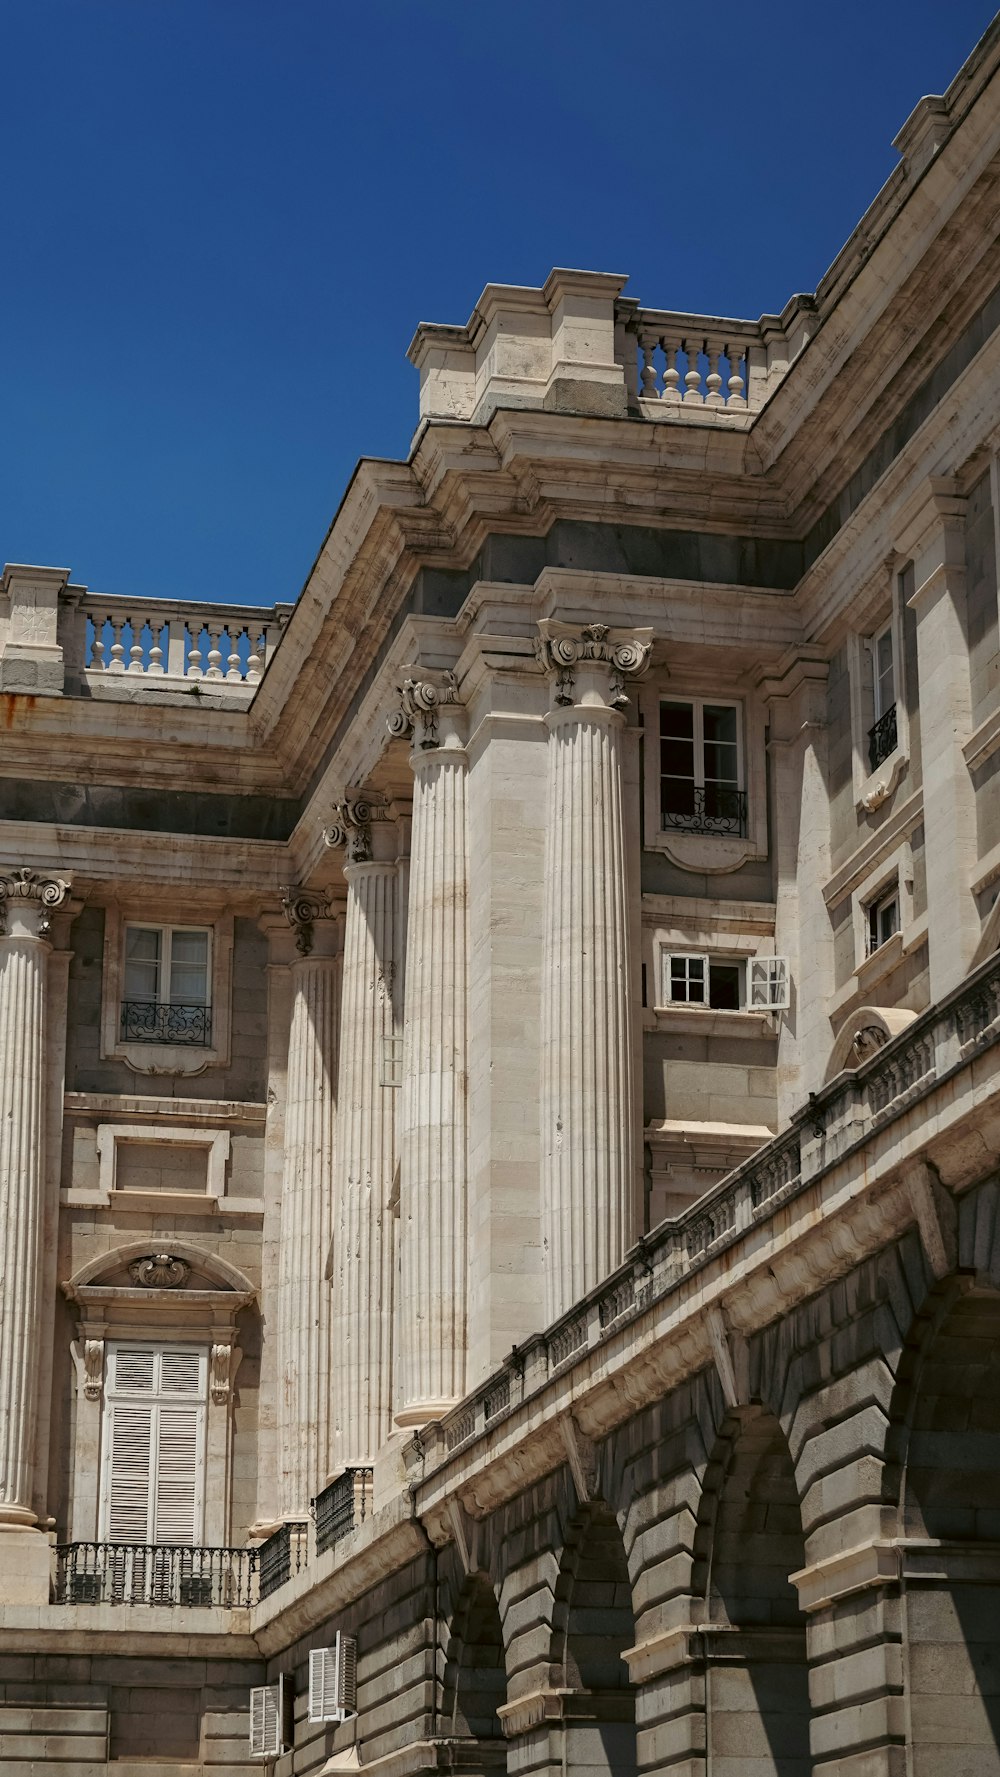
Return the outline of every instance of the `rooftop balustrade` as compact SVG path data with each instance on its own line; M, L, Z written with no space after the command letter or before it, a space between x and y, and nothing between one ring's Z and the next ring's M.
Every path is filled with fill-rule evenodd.
M191 691L196 685L225 694L227 688L250 688L258 684L280 638L290 607L259 608L225 605L209 606L181 601L134 601L124 597L102 597L86 594L78 602L73 632L75 647L67 650L66 669L82 671L88 681L120 676L144 682L150 689Z

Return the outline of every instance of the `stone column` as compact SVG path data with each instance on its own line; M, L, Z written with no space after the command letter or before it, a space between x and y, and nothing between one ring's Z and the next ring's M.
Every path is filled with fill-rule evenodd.
M578 628L547 620L540 624L539 659L553 678L554 704L548 718L548 827L543 936L541 1065L541 1192L546 1321L555 1319L619 1264L636 1231L634 1030L628 919L628 874L622 788L622 734L628 701L623 684L644 669L651 647L651 631L611 632L604 624Z
M967 629L964 518L966 500L956 495L952 481L933 477L920 492L918 508L903 516L896 544L900 554L913 560L914 590L909 602L916 613L923 807L927 880L930 990L932 1001L940 998L958 984L967 973L982 928L969 882L977 856L975 793L962 748L973 730Z
M346 849L347 897L338 1096L332 1279L333 1470L369 1466L391 1431L395 1261L392 1198L396 1158L395 1007L401 1000L400 958L397 953L399 874L396 858L396 829L381 798L355 793L338 806L325 842Z
M310 1500L327 1482L330 1460L330 1409L329 1290L326 1275L332 1228L334 1134L341 982L340 923L324 898L289 890L283 906L295 932L299 958L292 966L292 1003L288 1059L277 1300L279 1363L278 1416L279 1513L284 1520L306 1516Z
M467 1027L468 863L464 711L458 703L453 674L437 673L404 680L400 709L388 720L391 735L413 734L414 792L408 898L400 1144L400 1300L397 1318L399 1402L394 1421L402 1428L417 1426L446 1412L465 1393L467 1337Z
M36 1421L38 1408L42 1265L46 1203L45 1081L47 1065L45 1015L51 913L65 900L69 884L24 868L0 878L0 1539L0 1563L6 1601L48 1601L49 1546L37 1529L33 1506Z

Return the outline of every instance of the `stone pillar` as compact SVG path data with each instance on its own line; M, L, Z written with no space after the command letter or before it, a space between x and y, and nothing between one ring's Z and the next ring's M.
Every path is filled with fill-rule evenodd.
M638 1228L634 1148L636 1124L633 1011L628 922L628 878L622 786L622 738L626 680L643 670L651 648L651 631L609 632L605 624L576 628L544 620L538 658L554 680L554 706L548 717L548 828L543 937L541 1069L541 1192L546 1321L555 1319L620 1263Z
M927 883L930 989L932 1000L938 1000L965 977L979 939L980 921L970 884L977 853L975 794L962 749L972 730L971 691L966 620L964 500L956 495L951 480L933 477L920 492L918 507L904 515L896 541L900 554L913 560L914 590L908 602L916 613L923 807Z
M400 1301L397 1319L400 1400L394 1419L401 1428L417 1426L446 1412L465 1393L467 1336L467 1027L468 863L464 713L457 700L453 674L437 673L404 680L400 709L388 719L391 735L413 734L414 800L408 898L400 1144Z
M36 1423L38 1409L42 1266L46 1203L45 1081L47 1065L45 1015L51 913L66 899L68 883L23 868L0 878L0 1565L6 1602L48 1602L49 1551L33 1510Z
M826 762L826 661L818 655L795 652L760 684L769 708L769 754L772 783L770 848L776 875L775 954L788 959L789 1009L778 1012L778 1124L782 1129L823 1082L832 1046L829 1013L834 991L833 933L822 889L830 877L830 830Z
M391 1432L395 1253L392 1199L396 1159L397 1006L401 1003L401 970L397 944L399 877L396 855L396 829L381 798L355 794L337 808L333 825L324 836L329 845L345 847L347 890L336 1148L332 1286L333 1470L369 1465Z
M332 1230L334 1136L341 982L340 923L325 899L289 890L283 906L295 931L299 959L291 966L292 1000L288 1061L277 1300L279 1363L278 1423L279 1513L283 1520L305 1517L312 1497L327 1483L330 1461L330 1324L327 1270Z

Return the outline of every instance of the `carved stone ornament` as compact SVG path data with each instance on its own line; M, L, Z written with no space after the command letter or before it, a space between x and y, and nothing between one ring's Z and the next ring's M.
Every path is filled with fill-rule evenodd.
M83 1344L83 1392L86 1399L96 1401L101 1398L103 1387L105 1341L88 1339Z
M241 1354L234 1345L219 1343L212 1346L210 1360L210 1391L213 1404L224 1405L229 1398Z
M437 682L407 678L399 689L400 706L387 717L387 729L392 738L401 738L412 732L415 744L423 750L438 747L438 710L442 705L459 703L455 674L451 670L437 674Z
M287 922L295 933L296 948L304 956L309 955L313 947L314 937L314 922L334 917L334 911L327 897L322 893L317 893L290 886L282 890L282 907Z
M171 1289L183 1286L190 1275L191 1268L187 1261L166 1253L160 1253L136 1259L129 1264L129 1274L135 1284L146 1288Z
M8 906L13 902L26 902L38 908L37 935L45 938L50 932L52 912L65 901L71 886L68 880L46 877L28 868L22 867L0 877L0 936L6 935Z
M388 819L388 810L386 799L376 793L371 795L349 791L343 800L334 806L334 819L323 835L324 843L334 849L347 848L347 864L369 862L372 857L371 823Z
M576 671L580 664L597 663L607 665L609 680L609 703L612 708L625 708L630 701L625 691L626 680L639 677L647 664L652 645L648 632L638 632L613 639L608 624L589 624L576 631L547 621L539 626L542 633L535 643L535 653L544 671L555 679L554 701L558 705L573 705Z
M851 1045L852 1051L861 1063L867 1060L886 1044L887 1038L885 1030L876 1025L867 1025L856 1032Z

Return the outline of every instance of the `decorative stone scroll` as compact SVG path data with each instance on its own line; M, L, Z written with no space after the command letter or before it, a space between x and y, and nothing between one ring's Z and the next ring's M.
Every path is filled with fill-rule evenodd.
M442 705L456 704L460 702L455 674L450 669L421 680L407 677L399 689L400 704L387 718L387 729L392 738L401 738L412 732L416 746L424 750L436 748L439 744L438 731L438 713Z
M544 619L539 625L540 635L535 644L536 655L543 669L555 679L554 702L567 707L575 702L575 683L579 666L585 664L606 666L608 674L609 704L611 708L625 708L630 702L625 690L626 680L639 677L645 669L651 649L650 631L614 636L609 625L597 623L579 628Z
M314 940L314 925L316 921L335 918L335 911L328 897L322 892L311 892L298 887L286 886L282 892L282 908L286 919L295 934L296 949L304 956L308 956L312 951Z
M44 938L49 935L52 913L64 903L71 886L68 880L47 877L26 867L21 867L0 877L0 936L6 935L8 910L11 903L26 902L37 910L37 936Z
M347 849L347 864L370 862L372 858L372 823L389 819L388 799L376 793L347 791L343 800L334 805L334 819L323 834L324 844L333 849Z
M216 1343L211 1347L210 1362L210 1391L212 1402L217 1405L224 1405L229 1400L242 1353L236 1346L230 1343Z
M83 1377L83 1393L86 1400L95 1401L100 1400L103 1390L105 1343L101 1339L86 1339L82 1343Z
M191 1268L187 1261L166 1253L159 1253L136 1259L129 1264L129 1274L134 1284L146 1288L171 1289L183 1286L190 1275Z

